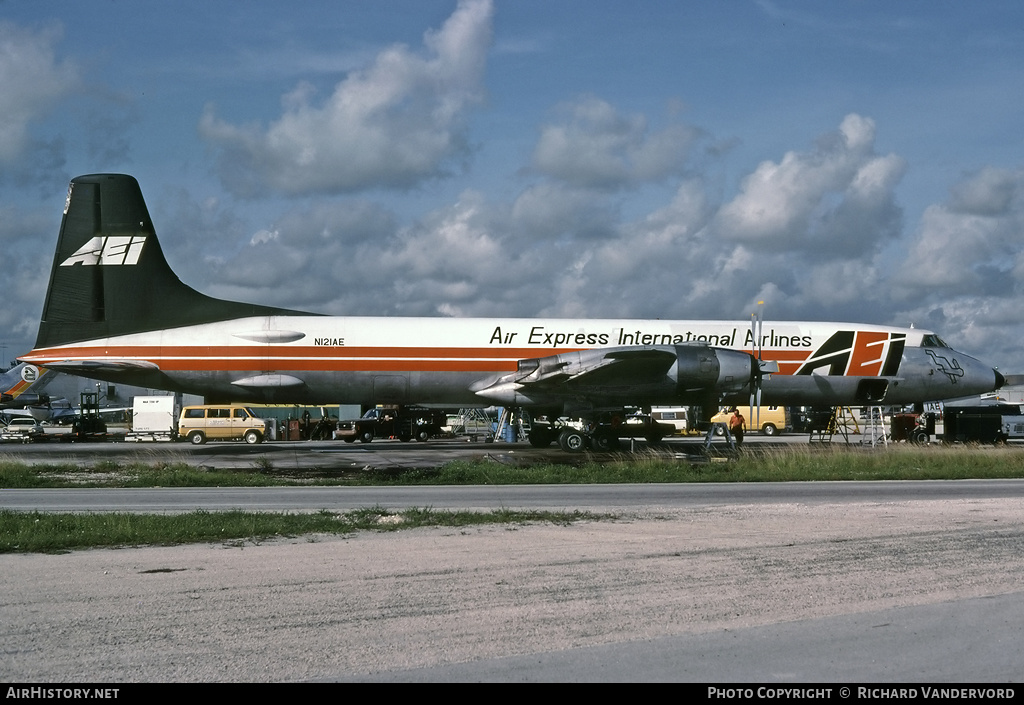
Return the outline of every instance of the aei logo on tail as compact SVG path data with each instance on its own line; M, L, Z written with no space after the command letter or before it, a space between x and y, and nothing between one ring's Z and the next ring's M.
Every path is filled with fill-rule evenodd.
M96 236L91 239L68 258L61 262L60 266L72 266L76 264L87 266L133 265L138 263L141 254L146 241L146 235L136 235L132 236Z

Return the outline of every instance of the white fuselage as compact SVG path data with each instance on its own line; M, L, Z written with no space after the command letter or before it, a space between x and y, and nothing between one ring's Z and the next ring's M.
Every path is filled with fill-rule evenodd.
M945 346L928 331L848 323L774 322L763 324L760 341L754 341L750 323L732 321L604 320L491 318L487 319L303 316L280 315L247 318L132 334L33 350L21 360L91 377L191 393L221 400L309 403L426 403L442 405L478 405L488 403L471 389L482 381L515 371L519 361L590 349L704 345L749 353L778 363L778 372L763 380L763 404L862 404L866 381L883 380L885 404L901 404L963 396L992 390L995 377L992 368ZM656 404L691 403L683 398L637 400Z

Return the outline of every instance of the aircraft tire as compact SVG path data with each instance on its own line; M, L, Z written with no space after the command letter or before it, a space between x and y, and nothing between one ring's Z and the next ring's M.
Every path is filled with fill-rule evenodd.
M616 450L620 447L620 439L614 435L602 434L595 434L592 440L595 448L602 451L608 451L608 452Z
M548 447L557 436L550 428L537 427L529 431L528 436L528 440L531 446L538 448Z
M572 428L567 428L561 432L558 439L560 447L566 452L575 453L581 452L586 449L587 441L586 435L582 432Z

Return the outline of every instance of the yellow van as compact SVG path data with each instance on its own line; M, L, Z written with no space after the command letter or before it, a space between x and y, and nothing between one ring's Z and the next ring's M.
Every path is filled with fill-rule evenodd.
M767 436L773 436L783 432L792 430L791 418L787 407L779 406L764 406L760 407L736 406L740 413L745 419L745 431L750 432L757 430ZM728 407L710 420L714 422L720 422L728 424L732 415L731 411L732 407Z
M187 406L181 409L178 426L178 436L186 438L194 445L204 444L208 439L219 440L242 440L250 444L261 443L268 433L267 422L257 417L249 407L233 404L215 405Z

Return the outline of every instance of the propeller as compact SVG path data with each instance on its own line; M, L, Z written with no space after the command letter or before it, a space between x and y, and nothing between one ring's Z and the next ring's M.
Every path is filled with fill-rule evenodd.
M762 355L763 329L763 313L764 301L759 301L757 311L751 315L752 354L756 350L757 367L752 377L751 384L750 407L757 410L752 411L752 415L756 415L756 428L760 428L761 387L764 376L778 371L778 365L776 361L765 362Z

